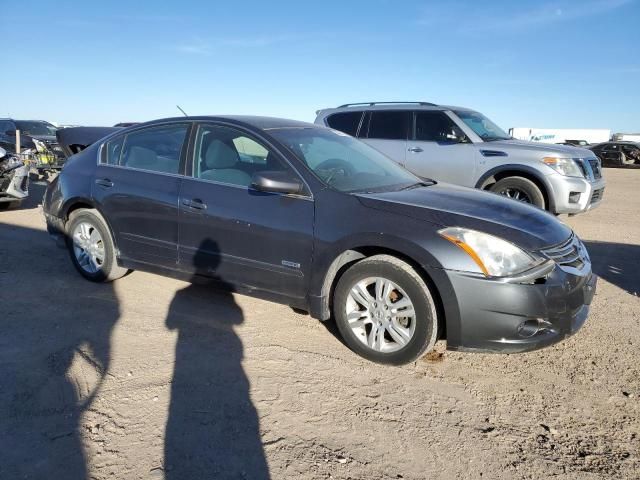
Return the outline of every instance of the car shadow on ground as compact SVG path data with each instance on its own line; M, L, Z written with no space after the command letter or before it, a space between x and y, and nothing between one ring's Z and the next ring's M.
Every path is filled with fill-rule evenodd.
M633 295L640 296L640 245L623 244L607 242L585 241L586 246L592 262L592 267L594 272L603 279Z
M82 443L82 416L96 397L110 366L110 334L120 316L119 302L111 284L97 284L86 281L76 272L64 251L58 251L44 231L3 224L0 217L0 358L0 453L0 478L89 478L88 466Z
M166 327L178 332L175 355L174 375L171 386L171 401L165 435L165 476L167 480L197 478L248 478L257 480L270 478L261 440L257 413L250 399L249 382L242 367L243 345L233 329L244 321L243 312L234 299L229 287L218 278L214 279L216 288L203 284L200 278L194 278L194 283L177 292L171 303L166 320ZM216 268L207 252L217 252L217 245L211 240L205 240L195 255L195 270L212 272Z

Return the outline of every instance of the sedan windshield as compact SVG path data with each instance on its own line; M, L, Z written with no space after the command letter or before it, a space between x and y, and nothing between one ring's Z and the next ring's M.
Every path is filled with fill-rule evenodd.
M482 114L478 112L463 110L453 112L470 128L481 138L485 141L490 141L511 139L511 137L494 123Z
M37 121L17 121L15 122L17 129L24 133L29 135L42 136L55 136L57 128L50 124L45 122Z
M421 180L370 146L341 132L328 129L308 127L310 128L287 128L270 130L271 134L290 149L324 183L342 192L374 192L405 189L424 184Z

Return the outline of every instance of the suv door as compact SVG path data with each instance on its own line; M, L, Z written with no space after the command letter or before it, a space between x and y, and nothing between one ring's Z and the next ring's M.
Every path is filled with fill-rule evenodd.
M310 195L295 195L259 192L250 187L252 175L260 171L281 171L290 170L293 175L298 175L288 163L273 149L252 134L238 128L203 122L197 128L190 157L189 173L182 183L180 194L180 265L184 270L215 277L227 283L255 288L302 299L306 294L306 276L310 271L312 255L314 216L314 204Z
M184 122L145 127L113 138L102 146L100 162L97 168L91 193L111 227L122 259L175 268L177 267L178 229L178 196L180 180L186 154L186 138L191 124Z
M408 145L405 167L417 175L445 182L471 187L475 186L476 174L476 158L477 150L473 144L469 141L461 130L444 111L414 111L412 132Z
M399 164L404 165L405 161L407 140L410 128L411 114L409 111L392 110L374 110L366 113L359 131L359 138L378 150Z

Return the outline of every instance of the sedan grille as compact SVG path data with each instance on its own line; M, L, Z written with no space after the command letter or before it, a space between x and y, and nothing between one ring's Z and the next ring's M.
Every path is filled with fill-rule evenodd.
M554 247L541 251L548 258L552 260L562 268L570 268L580 270L583 268L588 261L588 255L584 246L577 236L572 235L568 240Z

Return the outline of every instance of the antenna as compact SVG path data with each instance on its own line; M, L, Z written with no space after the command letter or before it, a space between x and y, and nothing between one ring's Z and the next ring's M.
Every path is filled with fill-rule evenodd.
M178 105L175 106L182 112L182 114L186 117L188 117L187 113Z

